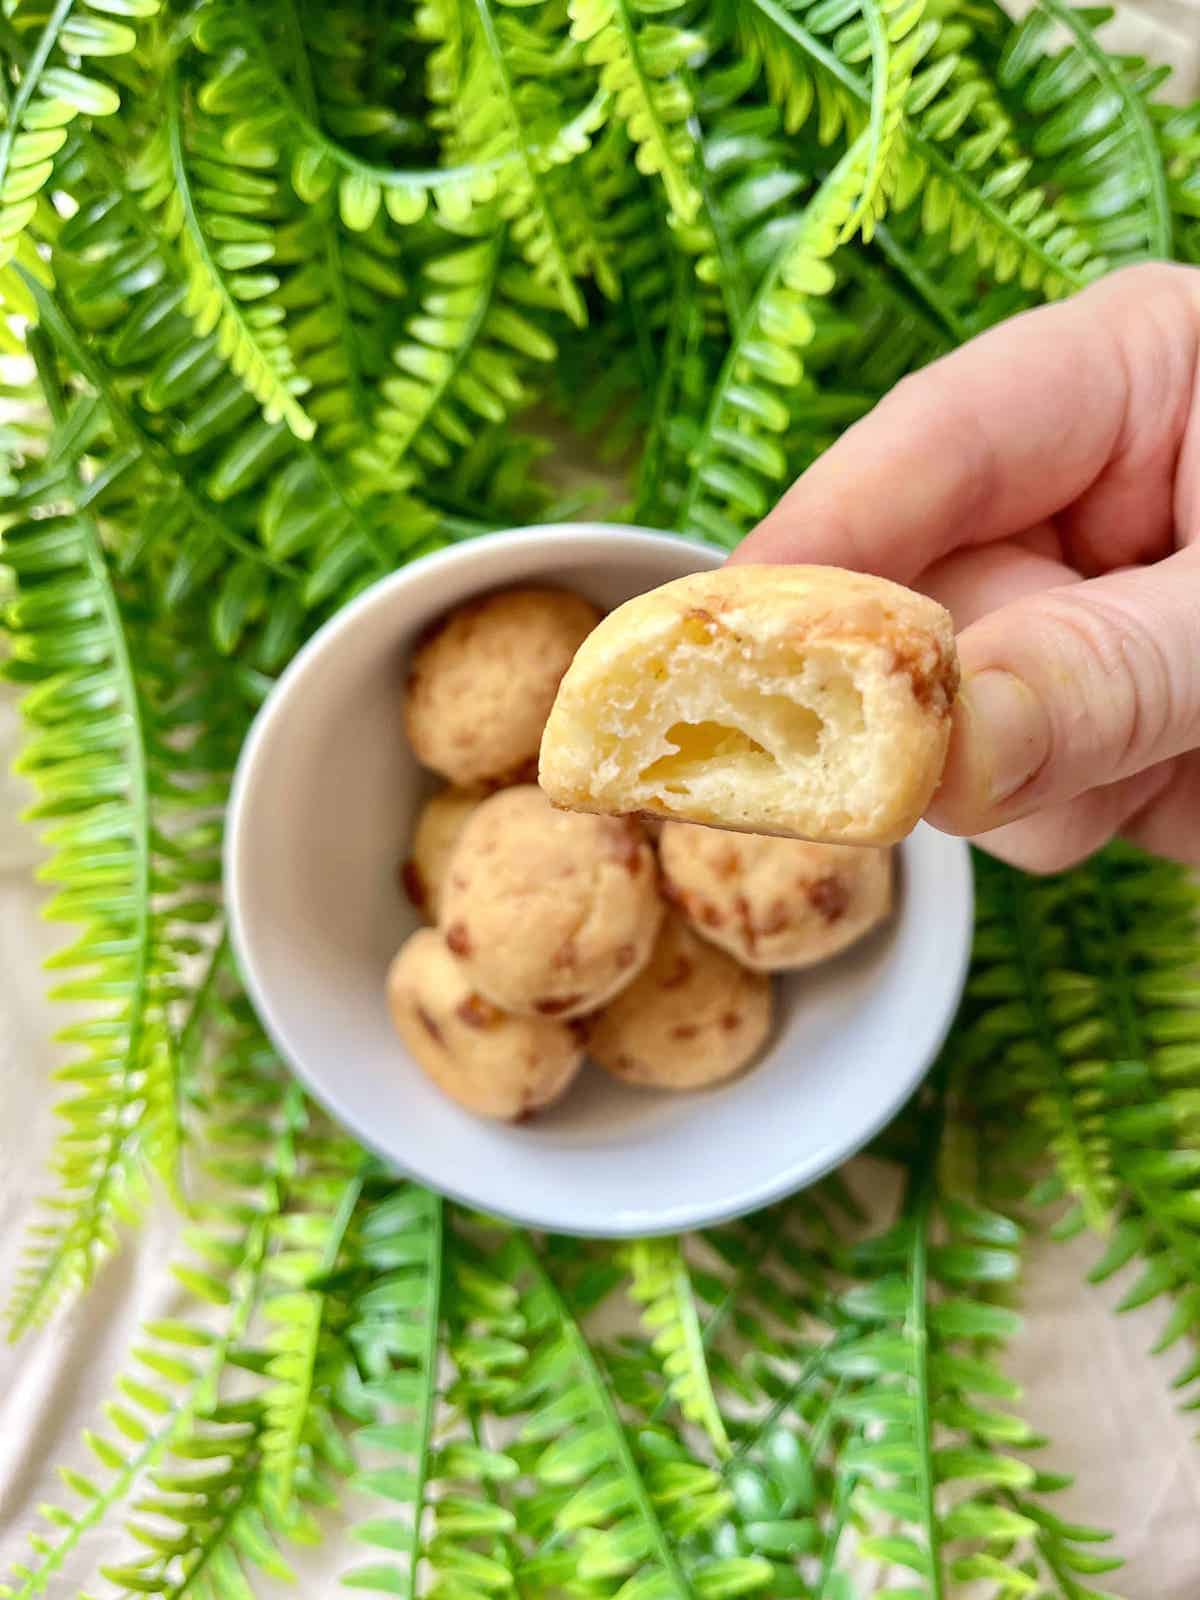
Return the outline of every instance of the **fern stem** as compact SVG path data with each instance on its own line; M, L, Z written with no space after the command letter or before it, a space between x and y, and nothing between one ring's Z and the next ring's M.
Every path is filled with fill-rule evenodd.
M1041 242L1011 222L1005 212L986 196L968 174L942 153L936 145L917 134L904 116L901 120L902 137L910 151L961 194L965 202L980 214L992 229L1001 234L1022 253L1036 259L1045 271L1075 289L1082 288L1087 280L1084 274L1050 254ZM870 91L859 76L839 60L775 0L748 0L774 27L829 73L866 108L870 103Z
M915 1196L910 1212L911 1237L908 1278L909 1296L904 1331L912 1349L913 1369L915 1436L918 1488L928 1543L930 1600L944 1600L944 1583L937 1523L932 1459L933 1445L928 1364L929 1348L927 1316L928 1230L931 1218L935 1173L934 1158L926 1151L917 1181ZM937 1137L940 1137L940 1109L937 1115Z
M441 1306L444 1272L444 1205L441 1198L430 1193L429 1198L430 1230L430 1282L422 1348L419 1357L424 1385L421 1397L417 1430L415 1479L412 1496L412 1524L407 1563L407 1600L417 1600L417 1578L422 1546L422 1526L425 1516L430 1467L433 1451L433 1434L438 1388L438 1356L441 1320Z
M679 514L680 530L686 533L698 497L702 489L701 470L712 447L714 432L724 404L724 395L734 378L740 358L741 347L754 330L761 305L776 286L788 249L803 227L802 213L777 249L770 263L761 276L755 292L736 329L713 387L699 436L690 454L694 463Z
M654 91L654 85L644 67L639 39L629 12L628 0L611 0L613 22L622 40L626 57L636 77L642 112L652 127L661 165L659 175L671 206L682 214L685 208L678 203L693 186L690 174L679 164L671 150L670 132L662 118ZM684 215L683 220L690 220L690 215Z
M1014 925L1014 947L1024 993L1044 1061L1049 1069L1051 1080L1042 1087L1053 1096L1059 1112L1058 1136L1067 1142L1077 1176L1073 1183L1090 1226L1100 1230L1110 1210L1109 1201L1098 1184L1088 1143L1080 1125L1068 1072L1046 1007L1038 955L1038 942L1030 920L1028 904L1031 890L1021 873L1005 870L998 888L997 903L1007 911Z
M207 959L203 973L191 997L187 1012L177 1035L176 1046L181 1072L185 1071L193 1050L200 1044L200 1028L213 995L217 978L230 950L228 929L224 926ZM182 1093L182 1080L179 1088Z
M832 76L847 90L866 106L870 104L870 91L857 74L843 63L837 55L808 30L777 0L750 0L751 4L781 33Z
M118 1189L129 1181L129 1168L138 1150L141 1120L128 1124L127 1116L143 1086L138 1082L148 1003L151 932L151 866L149 776L146 755L148 733L123 621L97 527L90 517L77 512L86 569L96 591L124 715L130 828L133 965L127 998L123 1002L127 1023L118 1093L110 1113L101 1166L81 1211L67 1227L29 1289L23 1291L9 1334L14 1340L37 1321L54 1298L63 1279L75 1273L86 1280L93 1265L91 1256ZM57 424L66 418L65 398L53 369L50 350L40 339L31 338L30 344L49 409ZM83 487L73 470L74 487Z
M335 218L335 200L332 193L323 199L319 219L328 280L338 321L340 347L346 363L352 407L358 421L365 426L369 413L358 350L353 332L339 236ZM284 31L307 116L315 124L317 103L310 62L294 0L283 0ZM262 36L246 7L243 3L238 7L245 25L260 47L261 64L270 75L281 98L289 98L287 86L264 47Z
M890 39L880 13L879 0L862 0L860 14L866 26L870 46L872 67L869 89L869 104L867 128L867 146L862 193L843 230L842 241L848 241L871 206L877 189L884 176L883 144L892 55Z
M0 192L5 187L14 142L21 130L22 119L37 87L41 76L61 30L74 5L74 0L57 0L47 18L37 44L23 72L8 110L6 122L0 130Z
M181 115L181 92L178 64L173 60L165 79L167 144L174 187L174 199L179 205L183 228L222 306L221 316L228 324L237 328L242 339L256 351L260 350L256 333L245 317L241 303L230 291L224 275L213 255L208 238L197 212L186 162ZM281 407L283 418L299 440L311 438L315 426L293 394Z
M1148 192L1149 213L1147 231L1149 256L1168 260L1172 253L1172 217L1163 161L1144 101L1115 68L1107 52L1098 46L1091 31L1074 7L1061 0L1037 0L1038 6L1071 35L1095 76L1120 103L1122 124L1132 137Z
M578 1322L546 1266L535 1250L527 1235L521 1234L517 1241L520 1255L554 1310L557 1324L572 1352L606 1426L613 1457L620 1467L630 1488L635 1505L652 1545L654 1556L679 1600L694 1600L693 1591L664 1532L646 1487L605 1377Z
M307 1328L307 1341L302 1349L289 1347L287 1351L290 1418L290 1438L286 1445L278 1485L272 1477L278 1453L271 1451L271 1493L282 1509L291 1503L298 1454L303 1438L304 1424L310 1407L321 1333L329 1296L318 1290L308 1290L316 1303ZM315 1276L318 1281L334 1271L361 1194L369 1158L364 1156L360 1169L346 1180L330 1223Z
M393 168L367 161L329 136L318 123L306 51L304 57L305 66L298 74L307 92L294 93L278 69L250 7L241 0L238 6L239 24L254 47L257 66L271 79L273 91L306 143L318 148L331 162L379 187L432 190L447 184L467 181L502 169L507 163L504 158L447 167L416 169ZM300 26L290 2L287 8L289 36Z
M832 1354L855 1337L851 1332L840 1334L811 1350L796 1376L783 1393L777 1397L765 1415L748 1436L739 1442L734 1453L735 1457L742 1457L756 1446L790 1409L794 1402L808 1387Z
M417 434L433 416L461 375L472 355L485 322L492 309L502 261L505 231L502 226L487 242L490 252L486 274L479 281L479 291L469 318L465 322L456 350L449 353L440 377L427 388L428 400L422 416L410 433L409 440L397 450L392 446L390 433L382 427L375 430L374 451L392 467L401 459Z
M785 1213L781 1207L770 1214L770 1225L757 1231L756 1248L742 1265L704 1325L702 1340L705 1349L710 1348L717 1335L740 1300L745 1288L761 1270L774 1247L776 1239L784 1224Z
M839 1474L835 1488L834 1501L830 1523L823 1545L818 1578L811 1600L827 1600L831 1583L835 1575L837 1554L846 1525L849 1520L853 1494L858 1482L858 1475L854 1473Z
M586 323L586 312L579 290L573 279L557 220L547 197L541 173L536 165L535 154L527 139L523 120L519 112L517 95L505 52L492 15L490 0L473 0L476 16L506 105L510 128L546 231L553 263L553 271L564 310L578 326Z
M938 320L942 327L926 321L926 326L943 349L949 349L945 333L957 344L965 343L971 335L967 325L948 302L938 285L911 254L903 247L884 223L877 221L872 238L888 262L905 280ZM923 312L906 304L909 314L919 315L925 320Z
M189 1392L175 1402L137 1452L125 1462L101 1494L90 1499L56 1545L44 1553L42 1565L27 1574L21 1587L13 1592L11 1600L31 1600L46 1593L47 1585L82 1539L134 1490L146 1470L157 1465L195 1420L214 1405L229 1352L242 1341L259 1300L271 1223L282 1213L287 1190L277 1182L268 1186L269 1204L252 1219L239 1252L241 1281L227 1329L210 1349L208 1361ZM293 1134L290 1110L303 1099L298 1085L290 1084L285 1099L284 1133L279 1137L290 1145Z
M17 269L37 304L40 324L46 327L68 360L92 385L102 401L116 431L128 438L141 455L172 485L172 492L185 502L191 515L233 552L291 581L301 582L304 574L288 563L277 561L259 546L229 528L206 496L192 488L168 448L143 429L120 399L108 375L81 340L66 314L46 289L21 267Z
M727 322L731 332L736 330L745 314L751 291L747 286L745 265L727 226L722 209L713 193L704 164L701 159L697 180L704 219L712 235L720 267L719 288Z

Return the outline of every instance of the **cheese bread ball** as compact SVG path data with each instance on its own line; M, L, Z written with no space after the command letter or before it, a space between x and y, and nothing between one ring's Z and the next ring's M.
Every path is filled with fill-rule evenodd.
M761 1049L770 1032L772 1009L770 979L748 970L698 936L680 915L668 911L649 963L640 975L598 1015L589 1027L588 1048L593 1059L616 1077L643 1086L677 1090L695 1089L722 1081L743 1069Z
M496 784L532 775L545 722L560 682L579 645L600 619L596 608L579 596L545 587L507 590L473 600L453 610L413 653L403 710L407 735L417 759L455 785Z
M883 579L830 567L744 565L691 574L630 600L609 614L582 645L561 684L540 748L540 783L557 804L609 814L644 814L750 832L844 844L889 845L908 835L928 805L943 771L959 674L952 618L936 602Z
M658 843L664 894L680 908L700 933L752 969L767 972L812 966L842 952L882 922L891 911L893 866L890 849L828 845L721 831L687 824L668 823Z
M632 980L648 959L662 914L653 852L635 821L555 811L537 786L525 785L499 792L485 800L469 818L459 838L443 893L440 925L450 948L461 958L479 991L508 1011L570 1018L595 1009Z
M405 891L415 908L429 920L436 922L442 889L450 860L463 826L485 796L482 789L464 789L448 786L430 798L421 809L413 832L411 855L404 865L402 874Z
M415 1060L438 1088L468 1110L485 1117L509 1121L523 1120L558 1099L571 1083L582 1061L581 1028L552 1018L509 1015L478 994L464 968L435 930L423 928L408 939L392 963L387 980L387 998L394 1027Z

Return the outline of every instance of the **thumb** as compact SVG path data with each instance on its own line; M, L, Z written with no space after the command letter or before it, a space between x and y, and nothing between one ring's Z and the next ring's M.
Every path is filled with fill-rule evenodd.
M1132 569L1026 597L988 614L965 629L958 640L963 679L943 782L928 813L932 823L950 832L975 836L1200 746L1200 551L1192 547L1148 568Z

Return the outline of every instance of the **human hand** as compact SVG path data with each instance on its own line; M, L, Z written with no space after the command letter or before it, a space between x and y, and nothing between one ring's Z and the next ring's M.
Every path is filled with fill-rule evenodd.
M972 836L993 854L1032 871L1054 871L1076 863L1117 834L1160 854L1200 863L1200 270L1148 264L1115 273L1069 300L1016 317L905 380L805 473L732 557L736 561L829 563L884 575L937 597L955 617L963 676L945 775L928 817L945 831Z

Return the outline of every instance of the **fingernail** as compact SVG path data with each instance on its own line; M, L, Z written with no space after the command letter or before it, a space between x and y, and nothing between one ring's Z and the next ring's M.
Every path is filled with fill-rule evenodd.
M1044 707L1030 688L1012 673L998 669L989 669L968 677L962 691L967 717L968 762L977 788L992 807L1008 799L1033 778L1048 757L1050 746L1050 726Z

